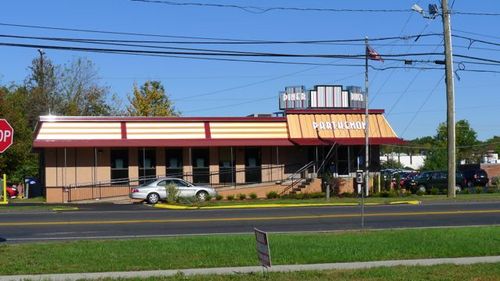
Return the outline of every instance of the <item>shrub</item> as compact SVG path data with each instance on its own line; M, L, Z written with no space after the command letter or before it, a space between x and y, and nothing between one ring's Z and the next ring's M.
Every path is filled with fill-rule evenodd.
M340 194L339 193L339 197L354 197L354 194L349 192L344 192Z
M416 195L421 196L425 195L425 192L421 190L417 190Z
M267 192L266 197L269 199L275 199L279 197L278 193L274 191L272 191L268 193Z
M297 199L301 200L305 198L304 195L306 194L301 193L299 194L295 194L295 199Z
M282 195L281 198L286 199L296 199L296 194L289 193L289 194Z
M475 193L479 194L482 193L483 189L484 188L479 186L475 188Z
M227 195L226 199L230 201L234 200L235 196L233 195Z
M205 198L205 201L211 201L212 200L212 196L208 194L207 194Z
M468 188L463 188L465 189L462 189L460 193L463 194L469 194L470 193Z
M178 196L180 192L176 185L172 183L166 186L167 198L167 202L177 202L179 196Z
M432 189L431 187L430 194L433 195L438 195L439 193L439 189L435 187L433 187Z
M216 200L219 201L223 199L223 196L218 194L216 197Z
M495 193L496 192L495 187L489 186L490 187L486 187L486 192L489 193Z
M247 196L245 195L247 194L240 193L239 195L238 193L238 198L241 200L245 200Z
M497 187L500 187L500 176L495 176L491 178L491 184Z
M253 200L257 199L257 194L255 193L251 193L250 192L249 197Z
M325 192L314 192L316 193L312 193L308 194L310 195L310 198L324 198L326 196Z

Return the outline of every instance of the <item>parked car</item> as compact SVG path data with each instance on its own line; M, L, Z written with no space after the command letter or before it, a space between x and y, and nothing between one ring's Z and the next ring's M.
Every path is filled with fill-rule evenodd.
M129 196L132 199L137 199L144 200L151 204L155 204L162 200L166 200L168 196L166 187L172 184L176 186L179 192L179 197L187 198L194 197L203 202L209 196L214 197L218 194L214 188L205 186L196 186L184 180L176 178L160 178L145 183L137 187L131 189Z
M433 188L438 188L441 193L447 189L448 181L447 177L448 173L447 171L427 171L421 173L412 180L411 180L409 185L411 192L415 193L418 191L427 192ZM456 174L456 191L459 192L465 187L465 180L461 172L457 171Z
M485 186L488 184L489 180L488 175L485 170L481 169L475 169L473 170L468 170L462 171L468 187L481 186Z

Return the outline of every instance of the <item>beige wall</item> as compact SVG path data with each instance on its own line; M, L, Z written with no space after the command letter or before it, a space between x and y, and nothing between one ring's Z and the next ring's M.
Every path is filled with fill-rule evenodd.
M184 148L183 151L183 173L186 174L192 174L193 168L192 170L191 159L191 152L190 148ZM184 176L184 179L190 182L192 182L192 176Z
M164 176L166 175L165 158L165 149L163 148L156 148L156 174L159 178L159 176Z
M129 179L137 179L139 178L138 161L138 148L129 148ZM134 182L130 184L133 185L138 185L138 182Z
M214 175L210 175L210 182L213 184L219 184L219 174L218 176L219 168L219 149L216 147L210 147L209 150L209 172Z
M245 183L245 173L243 172L245 168L245 152L244 148L238 147L236 148L235 149L235 167L236 171L242 171L240 172L236 172L236 183Z

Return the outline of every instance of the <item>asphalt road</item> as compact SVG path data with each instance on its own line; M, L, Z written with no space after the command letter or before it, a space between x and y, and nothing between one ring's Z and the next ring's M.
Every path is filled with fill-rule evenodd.
M275 232L328 231L361 229L361 207L309 207L291 208L212 210L171 210L157 209L144 205L80 204L78 211L68 211L60 212L31 210L0 213L0 241L8 243L32 242L58 240L146 237L181 235L241 233L250 233L256 227L266 231ZM457 203L425 203L421 205L390 205L365 207L364 228L371 229L460 226L483 225L500 225L500 202L459 202Z

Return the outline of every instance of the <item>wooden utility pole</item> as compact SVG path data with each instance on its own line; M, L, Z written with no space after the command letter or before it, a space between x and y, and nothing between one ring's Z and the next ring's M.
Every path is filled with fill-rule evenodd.
M456 179L456 149L455 145L456 141L455 124L455 112L454 89L453 64L452 45L451 37L450 14L448 8L448 0L441 0L442 10L442 15L444 35L445 51L445 63L446 85L447 107L447 140L448 162L448 197L455 197Z

